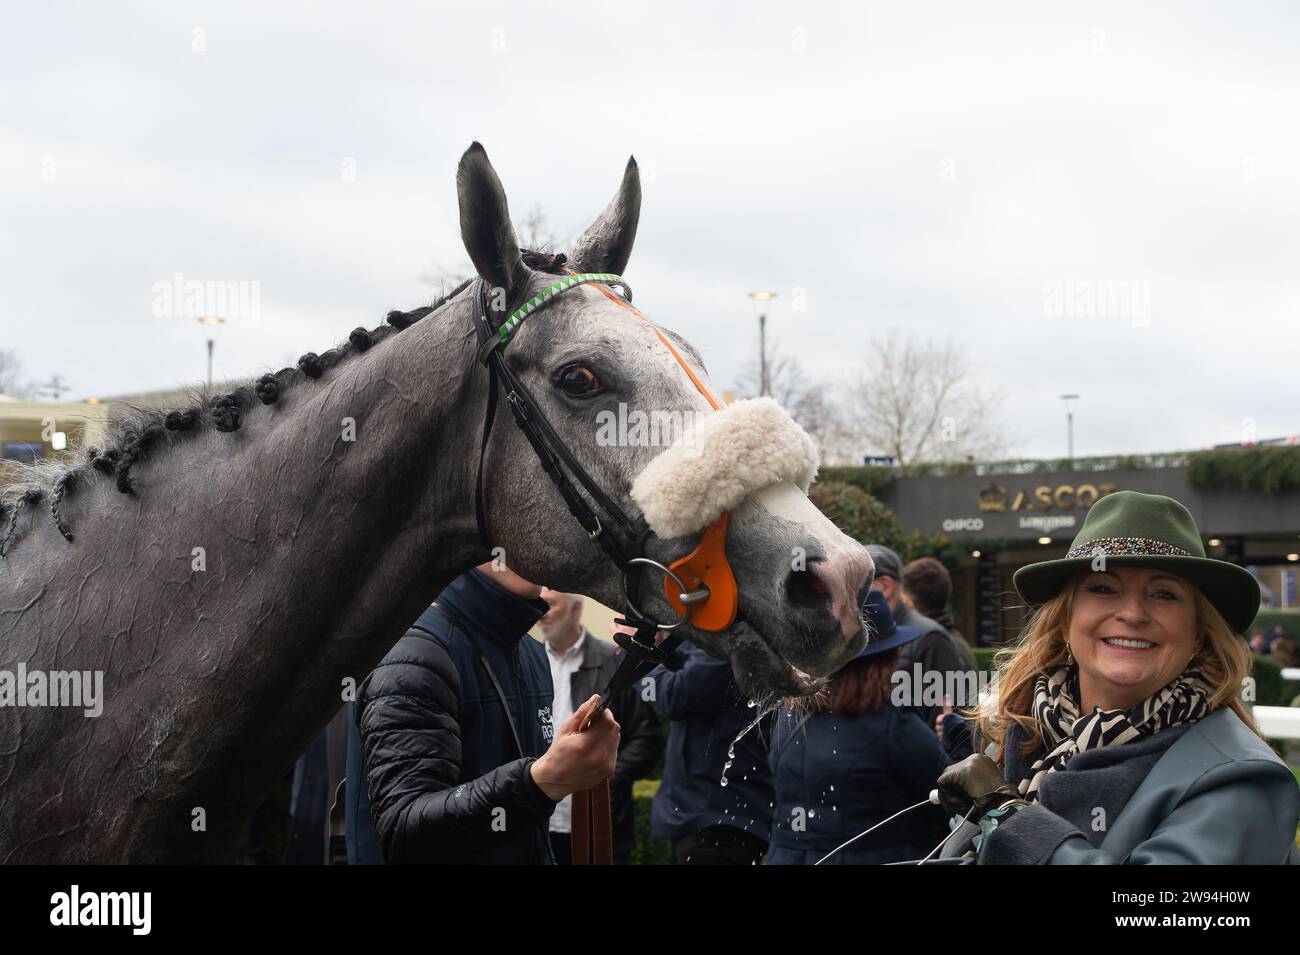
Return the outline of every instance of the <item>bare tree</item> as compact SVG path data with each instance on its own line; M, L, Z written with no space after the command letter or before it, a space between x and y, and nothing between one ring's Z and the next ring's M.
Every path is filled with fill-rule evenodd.
M769 338L767 365L769 394L816 440L824 464L853 463L858 460L846 429L843 411L835 400L828 396L826 388L811 381L800 362L793 354L781 352L778 342ZM757 396L760 390L760 364L757 355L744 363L735 382L734 389L738 396L745 398Z
M440 262L431 262L429 268L421 272L418 277L419 282L437 289L437 297L442 297L466 278L474 275L474 268L467 259L450 266Z
M521 248L536 251L555 251L559 245L560 239L539 205L534 205L521 221L516 226L517 239Z
M901 464L922 461L951 461L965 458L985 460L1003 455L1010 441L999 425L1000 391L982 386L971 377L965 354L951 342L938 343L907 338L894 329L888 332L848 389L853 398L850 427L868 449L893 456Z
M534 251L555 250L559 244L559 238L539 205L534 205L515 227L517 240L521 249L529 249ZM449 266L444 263L435 262L419 276L420 282L439 289L439 295L444 295L466 278L474 274L474 269L468 259L463 259Z
M0 393L13 398L27 399L32 397L35 389L33 384L23 376L23 368L21 360L13 349L0 349Z

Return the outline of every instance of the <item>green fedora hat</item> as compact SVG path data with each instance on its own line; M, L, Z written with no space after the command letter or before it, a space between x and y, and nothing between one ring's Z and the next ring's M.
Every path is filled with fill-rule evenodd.
M1033 606L1057 596L1075 574L1090 568L1099 555L1105 555L1105 564L1164 569L1196 585L1236 632L1241 633L1248 629L1260 609L1259 583L1247 570L1233 563L1207 558L1195 520L1186 507L1170 497L1124 490L1107 494L1092 505L1065 558L1029 564L1014 572L1013 583L1020 596Z

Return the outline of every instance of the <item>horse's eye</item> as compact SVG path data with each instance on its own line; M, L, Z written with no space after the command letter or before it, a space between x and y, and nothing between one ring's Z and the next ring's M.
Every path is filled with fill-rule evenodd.
M601 382L589 368L581 365L570 365L561 371L557 381L558 386L569 396L575 398L588 398L600 393L603 389Z

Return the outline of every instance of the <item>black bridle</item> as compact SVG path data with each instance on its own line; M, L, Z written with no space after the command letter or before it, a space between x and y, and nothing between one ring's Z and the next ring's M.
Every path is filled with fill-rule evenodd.
M489 393L476 484L476 517L481 543L490 548L486 523L484 485L484 459L495 416L498 384L503 387L516 424L528 439L544 470L556 486L570 511L590 537L622 572L627 573L632 560L643 556L650 529L642 516L631 518L607 495L576 459L542 413L535 399L505 361L503 350L505 340L490 324L489 287L481 279L477 281L475 327L479 339L478 360L487 366L489 374ZM578 491L575 481L588 493L592 504ZM630 301L630 288L621 283ZM553 301L562 292L550 296Z
M479 537L485 548L492 550L486 522L484 480L486 452L495 417L498 388L504 389L512 415L575 519L622 573L624 595L633 612L616 622L635 627L634 635L615 634L614 639L628 654L602 694L601 708L655 667L673 661L673 650L682 638L675 630L688 620L691 606L708 598L708 589L690 591L672 570L646 556L646 546L652 532L643 516L630 517L601 488L570 451L547 420L533 396L505 361L504 348L521 320L583 282L576 282L545 297L537 296L511 314L501 328L494 329L491 321L490 288L481 278L476 282L474 326L479 342L477 359L487 367L489 376L488 397L476 481L475 508ZM640 577L637 571L644 567L654 567L677 583L686 612L676 623L664 624L647 617L638 607L635 596ZM631 289L619 276L605 275L598 280L621 287L630 303ZM654 641L658 631L669 631L661 642ZM591 501L578 490L579 484ZM530 303L533 307L521 315Z

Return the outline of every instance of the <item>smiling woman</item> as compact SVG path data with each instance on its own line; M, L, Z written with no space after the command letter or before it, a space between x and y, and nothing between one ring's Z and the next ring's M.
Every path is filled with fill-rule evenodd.
M1080 711L1128 709L1153 695L1190 667L1209 638L1207 627L1198 632L1198 600L1205 600L1188 582L1158 570L1116 566L1112 570L1089 572L1074 585L1067 649L1077 661ZM1202 610L1200 620L1213 619Z
M1017 645L1000 660L997 712L981 714L976 722L985 750L946 770L938 785L946 809L980 823L979 860L986 863L1111 864L1187 863L1252 864L1298 861L1293 840L1300 804L1297 781L1264 741L1240 700L1252 660L1240 633L1258 610L1259 586L1244 568L1205 557L1198 529L1186 507L1167 497L1122 491L1096 502L1066 558L1026 566L1014 576L1018 592L1038 608Z

